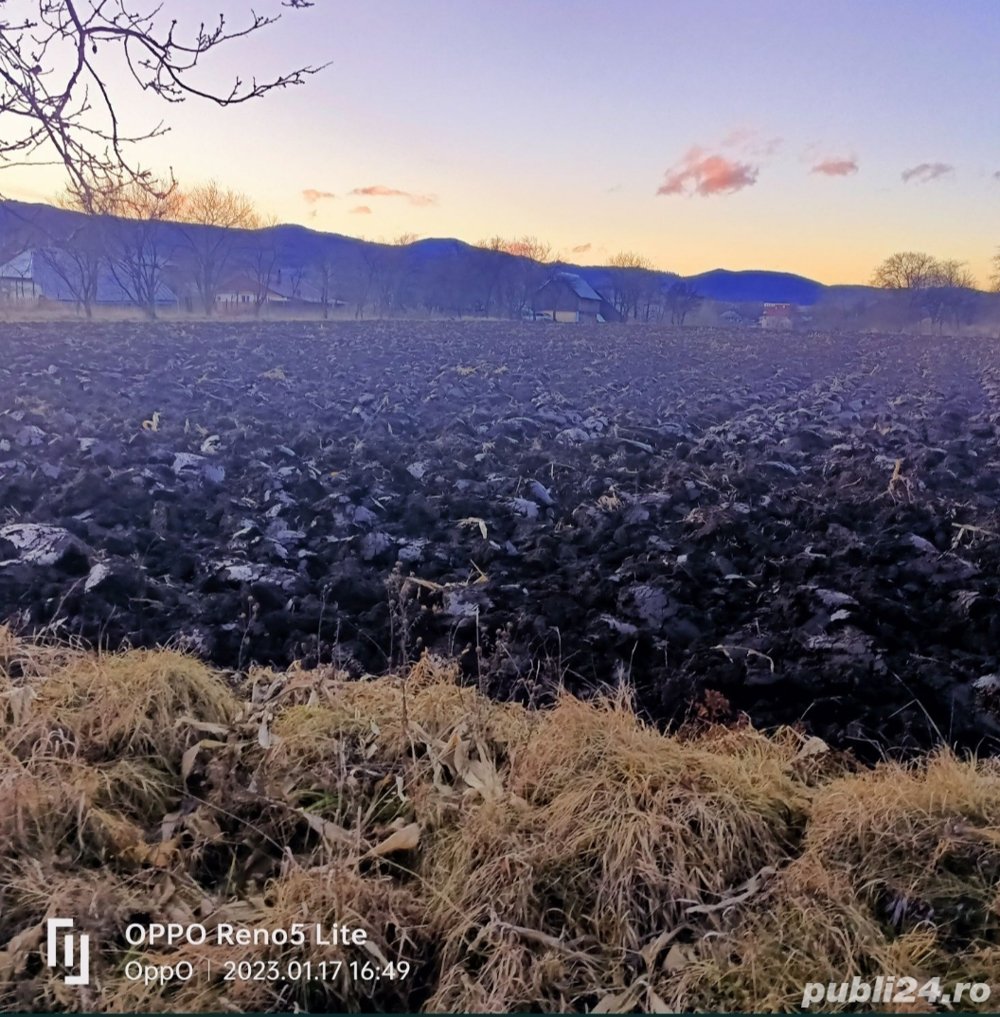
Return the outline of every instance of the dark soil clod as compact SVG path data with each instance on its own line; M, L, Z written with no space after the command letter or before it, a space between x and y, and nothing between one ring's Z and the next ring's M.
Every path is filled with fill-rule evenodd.
M0 616L28 632L46 627L103 646L181 644L225 668L334 661L353 673L378 672L432 649L461 657L464 673L494 696L546 702L560 683L579 693L628 680L646 714L668 723L689 716L711 691L762 725L799 721L829 742L866 752L911 751L941 740L962 746L993 746L1000 731L993 700L976 683L996 671L1000 631L1000 524L998 520L1000 377L993 344L984 341L896 336L768 336L718 331L425 323L215 324L6 325L0 367Z

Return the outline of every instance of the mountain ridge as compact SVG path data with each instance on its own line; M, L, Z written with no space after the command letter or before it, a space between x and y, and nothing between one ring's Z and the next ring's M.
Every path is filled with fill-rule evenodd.
M398 245L315 229L298 223L280 223L257 230L239 231L248 235L271 235L282 249L282 259L290 264L301 263L315 256L320 249L361 253L392 249L401 251L424 269L497 256L527 261L518 255L487 251L455 237L424 237L405 245ZM691 285L700 297L721 303L789 303L805 306L815 305L828 291L844 288L831 286L796 273L761 269L736 270L718 268L688 276L662 269L648 270L662 278L664 284L682 282ZM0 264L19 253L11 242L19 221L22 231L41 230L43 236L63 233L84 214L44 203L34 203L0 199ZM577 273L596 289L606 289L612 285L613 274L623 271L607 265L585 265L562 260L551 263L551 270ZM220 227L164 222L167 230L216 229ZM860 285L849 289L865 290L870 288ZM41 246L36 234L34 246Z

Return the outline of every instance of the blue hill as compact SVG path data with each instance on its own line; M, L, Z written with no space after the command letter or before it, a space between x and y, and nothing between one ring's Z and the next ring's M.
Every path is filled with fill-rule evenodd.
M739 271L717 269L687 278L703 297L717 301L737 303L746 302L784 302L808 306L816 303L824 293L825 287L816 281L795 274L757 270Z

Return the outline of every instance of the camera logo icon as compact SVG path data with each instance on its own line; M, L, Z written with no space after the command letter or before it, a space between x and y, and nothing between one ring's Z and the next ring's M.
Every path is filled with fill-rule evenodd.
M48 919L46 923L46 961L49 968L61 966L67 970L64 980L66 985L88 985L90 981L90 935L83 933L76 934L70 931L74 926L74 919L57 917Z

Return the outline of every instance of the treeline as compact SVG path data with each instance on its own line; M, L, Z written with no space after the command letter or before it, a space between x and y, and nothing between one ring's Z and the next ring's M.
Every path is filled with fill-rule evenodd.
M258 311L278 295L290 301L306 279L305 264L290 285L283 282L282 245L275 233L275 222L264 217L247 196L212 183L185 190L170 182L159 185L131 179L114 187L76 189L63 194L53 206L6 206L4 245L8 253L31 249L36 267L58 282L58 299L73 301L88 318L99 303L129 303L153 318L164 304L209 314L215 313L223 297L237 298ZM333 289L322 284L323 256L309 256L309 292L301 299L329 307L333 301Z
M871 285L887 292L888 302L883 305L883 310L892 312L905 323L928 321L941 329L946 325L959 327L974 324L988 305L983 293L977 289L976 279L963 261L939 259L924 252L895 252L874 269ZM1000 274L1000 260L995 259Z
M1000 253L993 260L995 272L990 280L990 291L979 288L975 277L964 262L938 258L922 252L904 251L888 256L874 269L868 286L828 286L809 312L809 324L820 329L899 331L930 328L941 332L971 327L990 330L1000 326Z
M573 269L553 255L549 245L534 237L493 237L472 245L453 240L420 240L408 234L378 243L277 224L261 214L247 196L213 182L188 189L164 181L162 187L128 180L117 187L67 192L53 206L6 205L0 244L0 261L29 249L59 290L58 299L75 304L88 318L98 304L129 303L153 319L166 306L209 316L233 304L258 315L271 303L314 307L325 318L335 309L362 318L414 314L519 318L531 310L533 294L559 269ZM659 271L639 255L623 251L606 268L588 271L589 280L626 320L682 322L701 301L693 287L676 276Z
M494 236L471 245L457 240L421 240L408 233L380 243L276 223L261 213L247 196L213 182L190 188L144 180L64 194L53 206L0 202L0 264L28 250L44 297L72 305L89 318L97 305L131 305L153 319L165 307L204 316L234 309L257 315L273 304L329 317L333 312L358 318L416 316L519 318L531 312L534 294L559 270L579 272L625 321L682 323L692 318L702 324L757 324L764 305L705 300L692 282L656 269L641 255L627 251L613 255L604 266L581 269L562 260L545 241L533 236ZM992 322L998 317L998 297L979 290L965 264L916 252L899 252L878 265L869 286L820 288L820 300L797 320L802 327L904 329L927 323L942 330ZM1000 255L996 256L993 286L1000 287Z

